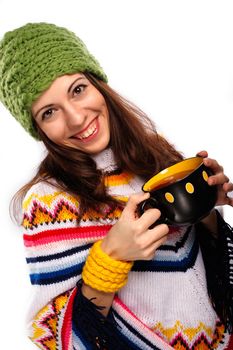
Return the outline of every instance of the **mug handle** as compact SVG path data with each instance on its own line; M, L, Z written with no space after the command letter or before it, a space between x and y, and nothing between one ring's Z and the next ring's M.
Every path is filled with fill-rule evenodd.
M139 204L139 210L141 216L146 210L150 208L155 208L160 210L158 202L155 198L151 197L143 201ZM148 205L148 208L147 207Z
M167 223L168 221L168 219L162 215L162 212L158 202L155 198L151 197L145 200L140 203L138 209L139 207L139 215L141 216L147 209L151 208L155 208L160 210L161 211L161 215L159 219L152 225L151 224L150 228L156 227L155 226L163 223ZM149 206L149 208L146 207Z

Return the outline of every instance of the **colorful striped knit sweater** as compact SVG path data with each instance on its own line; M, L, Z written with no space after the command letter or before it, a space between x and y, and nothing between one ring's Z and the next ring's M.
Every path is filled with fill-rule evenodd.
M203 262L194 227L188 227L177 229L171 227L167 243L158 249L152 261L136 261L129 275L128 283L115 297L112 307L112 313L122 336L132 349L157 349L162 350L177 349L181 350L233 349L233 343L214 311L208 296ZM106 235L111 227L118 219L121 213L119 208L112 212L107 211L86 213L80 219L78 200L60 190L54 185L41 182L33 186L26 195L23 204L23 215L24 241L26 249L26 256L33 292L31 305L28 313L29 337L40 349L53 350L92 349L72 319L73 304L78 293L77 283L80 279L82 269L92 244ZM110 194L127 201L129 195L141 191L142 179L124 172L119 174L106 174L105 183ZM99 167L104 171L115 169L111 153L108 149L95 159Z

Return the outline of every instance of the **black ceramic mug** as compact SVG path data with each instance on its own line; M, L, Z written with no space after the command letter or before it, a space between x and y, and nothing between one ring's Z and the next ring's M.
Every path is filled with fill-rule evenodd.
M193 224L199 221L209 214L214 207L217 199L217 186L210 186L207 181L209 176L213 174L209 168L205 166L201 157L191 157L193 158L188 158L163 170L154 176L143 185L142 190L145 192L150 192L150 198L142 202L139 207L139 210L141 214L148 208L158 208L161 212L161 217L155 224L163 222L169 225L184 225Z

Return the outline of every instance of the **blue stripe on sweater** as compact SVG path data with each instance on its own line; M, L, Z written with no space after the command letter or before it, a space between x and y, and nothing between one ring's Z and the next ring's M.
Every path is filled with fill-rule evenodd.
M80 275L84 264L84 262L80 263L72 266L68 268L57 271L53 271L48 273L40 273L30 274L30 279L32 284L35 285L46 285L63 281L76 276Z
M181 259L176 261L172 260L159 260L143 261L145 260L136 261L133 266L132 271L147 271L156 272L154 271L161 272L175 272L177 271L184 272L186 271L193 266L194 266L198 253L199 247L198 241L199 240L195 239L192 247L188 253L188 255Z
M85 339L79 331L75 324L74 323L73 321L72 324L72 329L75 335L81 342L84 347L85 345L85 349L87 350L91 350L93 349L91 344L85 340Z
M94 243L90 243L88 244L70 249L59 253L44 256L40 256L34 257L26 258L27 263L45 262L48 261L55 260L65 257L70 256L85 250L89 249L92 245Z
M150 347L154 350L161 350L153 344L146 338L141 334L131 325L116 312L116 310L112 309L113 314L117 322L118 319L123 325L124 325L127 336L122 332L124 332L123 328L119 325L119 330L125 342L129 343L130 349L141 350L143 349L140 344L140 349L135 343L135 341L131 341L129 338L129 332L130 332L141 341L146 345Z

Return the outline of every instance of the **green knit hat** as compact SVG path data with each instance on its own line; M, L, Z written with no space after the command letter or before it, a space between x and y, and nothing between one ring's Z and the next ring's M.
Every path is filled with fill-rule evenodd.
M9 110L16 119L34 138L38 139L39 137L35 128L32 122L31 108L32 104L51 84L58 77L67 74L86 72L91 73L99 79L107 82L107 77L96 59L91 55L82 41L73 33L64 28L48 23L29 23L24 26L9 32L7 32L0 43L0 100Z

